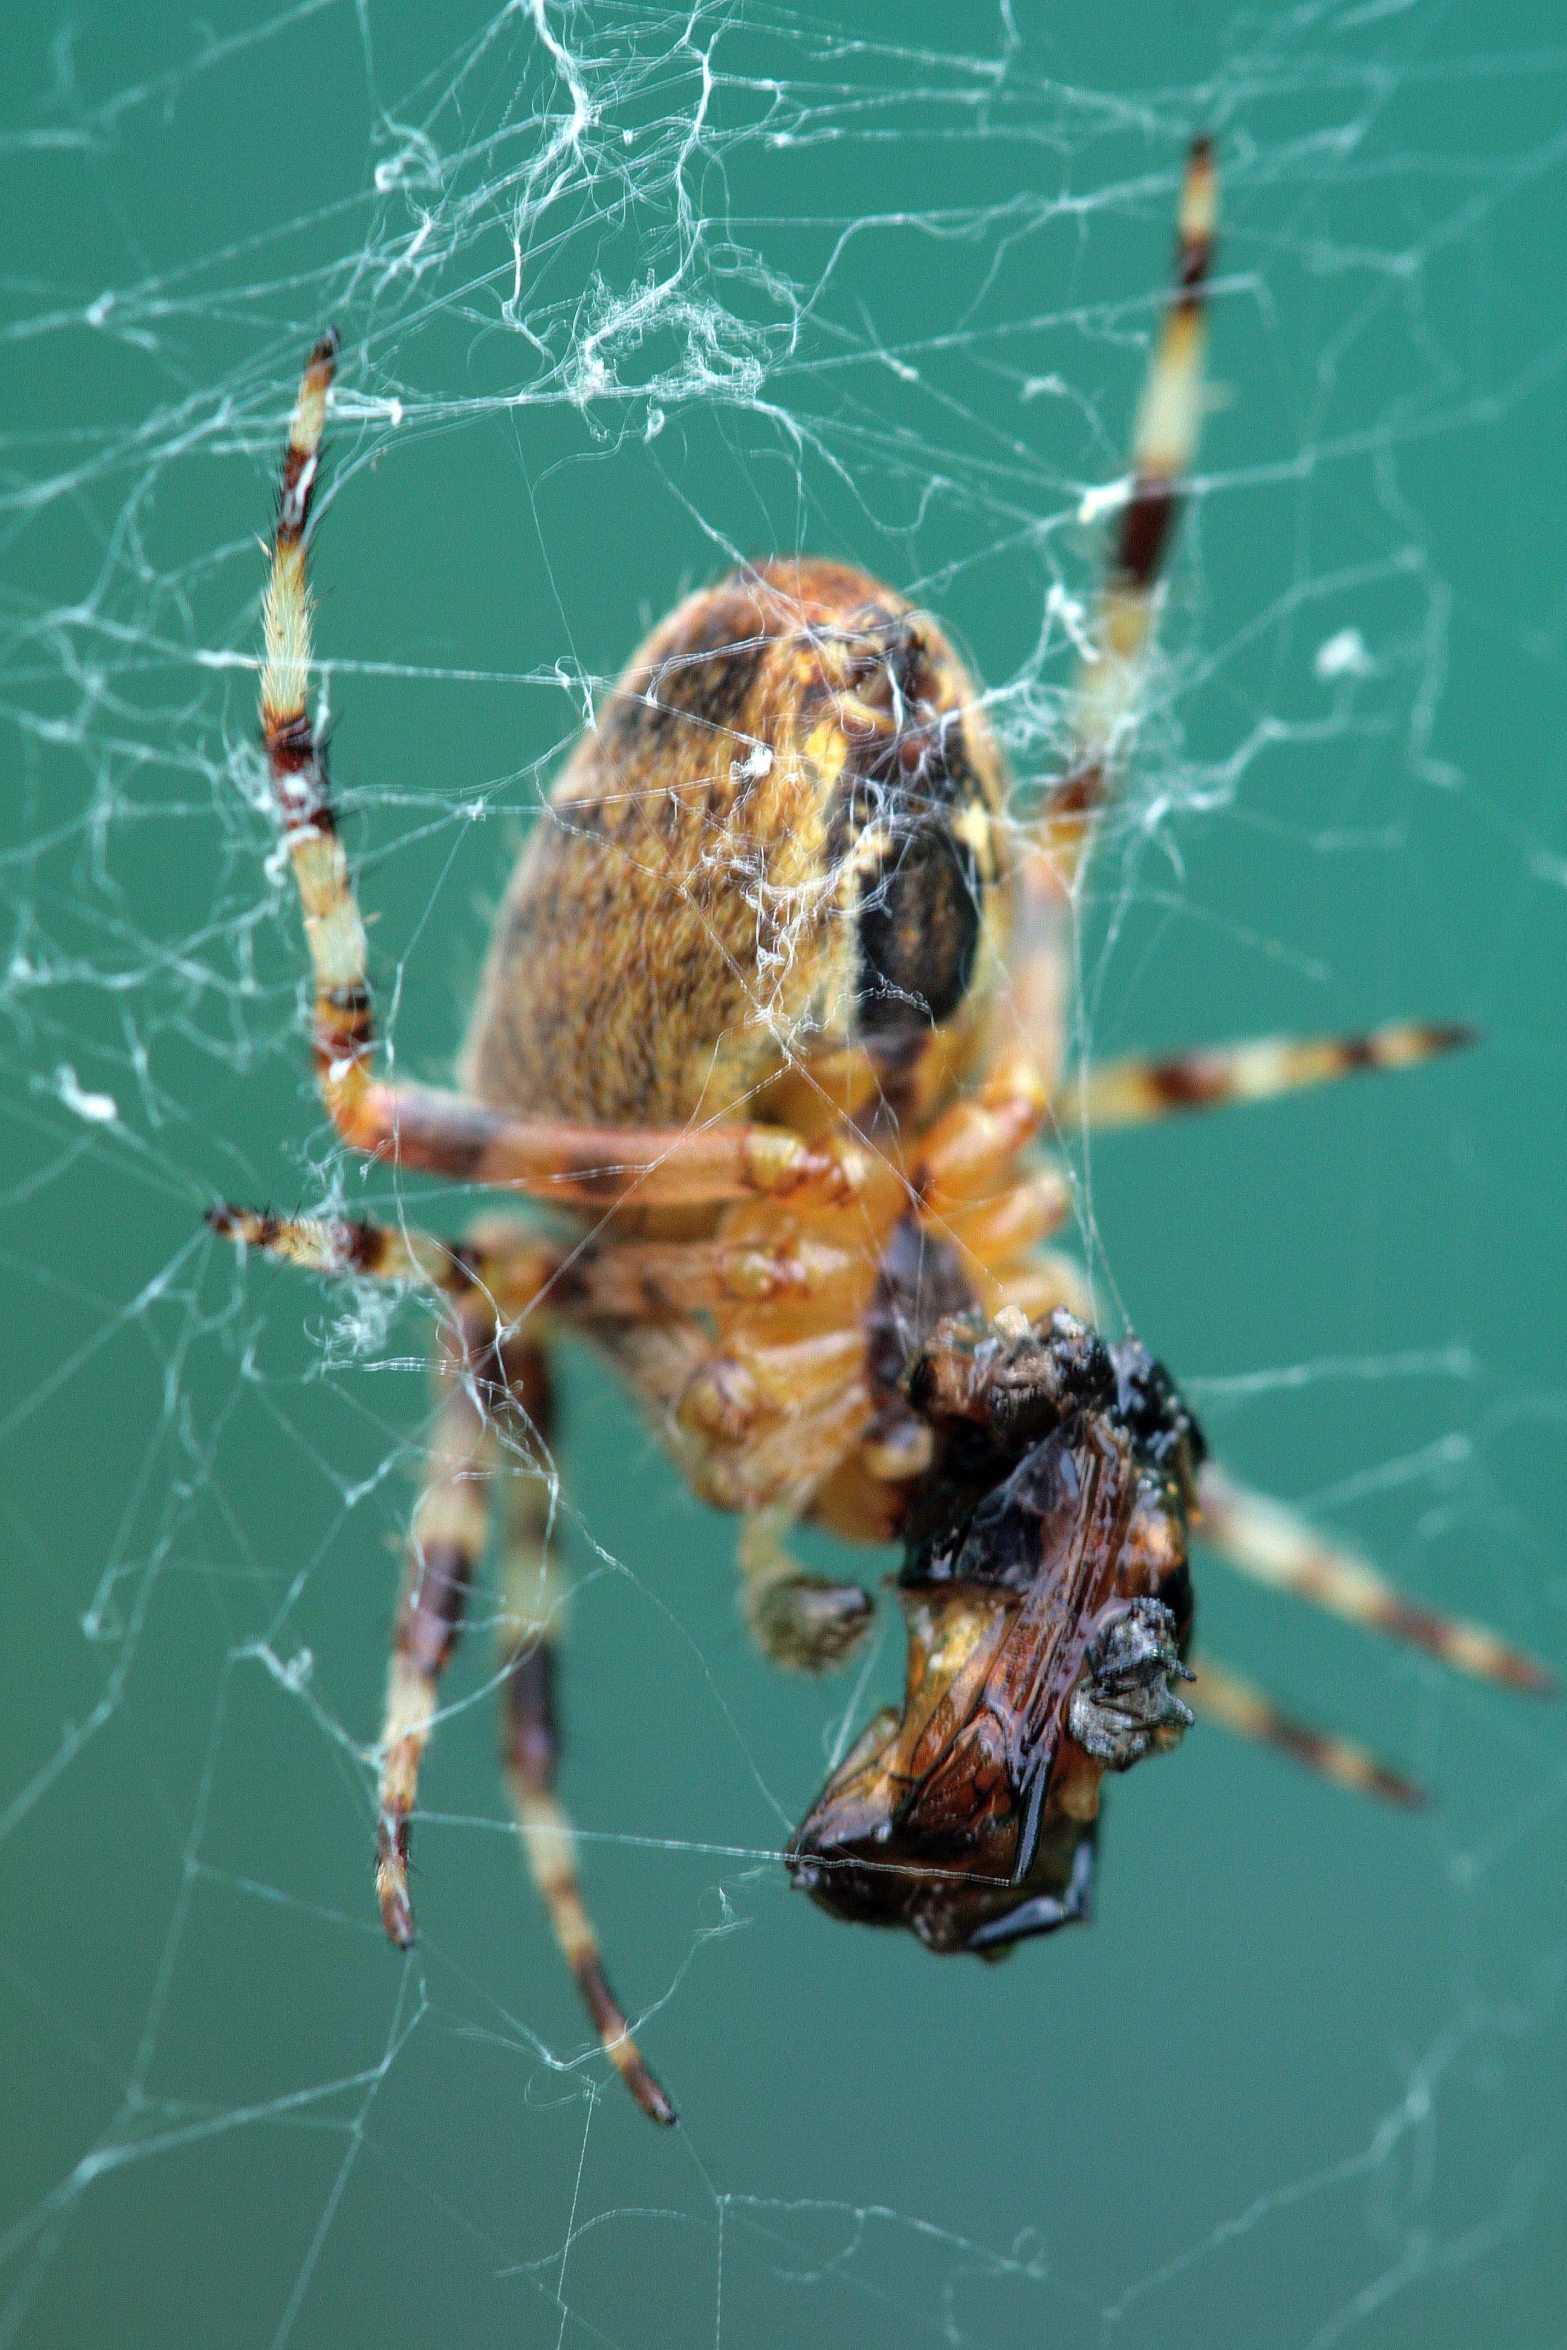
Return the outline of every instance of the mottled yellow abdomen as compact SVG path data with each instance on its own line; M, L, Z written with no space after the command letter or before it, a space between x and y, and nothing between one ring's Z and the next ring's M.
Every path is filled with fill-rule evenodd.
M893 1072L933 1037L968 1023L996 964L1003 768L970 679L934 622L861 572L805 560L737 572L684 602L646 641L569 762L517 865L497 926L463 1064L466 1088L495 1108L585 1121L662 1125L756 1109L759 1092L782 1073L859 1043Z

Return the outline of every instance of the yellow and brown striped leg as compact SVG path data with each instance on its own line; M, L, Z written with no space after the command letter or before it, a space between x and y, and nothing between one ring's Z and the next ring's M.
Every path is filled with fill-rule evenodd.
M771 1125L718 1123L696 1128L606 1128L519 1119L438 1090L371 1083L360 1098L352 1123L337 1119L339 1135L352 1149L474 1184L516 1190L561 1205L607 1206L632 1197L639 1207L706 1205L761 1199L787 1199L805 1206L856 1202L888 1180L881 1160L849 1136L828 1135L810 1143L788 1129Z
M374 1018L367 977L365 935L333 814L324 763L309 713L312 631L306 560L307 531L318 474L326 407L337 358L337 336L329 330L311 352L298 392L281 474L270 574L263 610L264 656L259 694L262 734L274 800L295 875L315 982L314 1060L323 1098L338 1130L351 1139L364 1119L374 1042Z
M1202 1656L1191 1660L1194 1677L1183 1692L1199 1719L1217 1724L1244 1738L1268 1745L1333 1783L1409 1808L1423 1808L1430 1799L1418 1785L1390 1769L1361 1747L1304 1725L1285 1714L1260 1689Z
M482 1290L505 1313L531 1301L558 1271L567 1250L520 1232L500 1245L448 1244L415 1232L362 1220L283 1217L226 1204L207 1211L206 1222L219 1235L292 1266L330 1278L370 1279L430 1288L461 1301Z
M1179 205L1175 283L1144 388L1133 435L1131 489L1120 515L1111 564L1091 628L1092 652L1084 663L1077 694L1074 750L1067 770L1047 796L1035 829L1052 869L1065 888L1074 885L1099 811L1113 795L1130 751L1157 611L1157 585L1181 510L1182 486L1196 457L1204 398L1205 284L1213 254L1217 212L1217 178L1211 144L1202 137L1189 150Z
M228 1205L207 1211L208 1226L235 1243L328 1278L377 1279L433 1288L456 1300L479 1290L492 1300L503 1322L523 1311L543 1292L564 1309L619 1319L738 1306L788 1311L805 1304L854 1306L870 1282L864 1249L837 1245L809 1234L787 1235L771 1246L746 1239L684 1242L612 1241L577 1247L482 1225L460 1245L364 1220L290 1218Z
M1049 788L1020 848L1013 880L1013 925L1007 1000L998 1013L998 1025L1028 1053L1049 1097L1054 1098L1062 1078L1072 986L1073 901L1100 814L1115 795L1133 748L1147 664L1157 618L1159 577L1179 518L1182 483L1195 461L1202 412L1205 285L1214 247L1218 182L1210 143L1199 138L1189 150L1179 204L1175 283L1144 387L1133 436L1130 491L1122 507L1075 694L1071 740L1057 781Z
M1456 1669L1532 1694L1550 1694L1556 1686L1548 1670L1477 1624L1446 1616L1411 1603L1356 1554L1327 1545L1304 1521L1278 1503L1239 1487L1214 1465L1206 1463L1200 1475L1200 1516L1195 1529L1196 1537L1243 1574L1362 1625L1372 1627L1432 1653Z
M489 1394L495 1378L493 1308L479 1297L466 1302L443 1340L436 1368L437 1418L421 1494L414 1515L405 1582L394 1633L381 1744L381 1777L377 1840L377 1887L385 1933L400 1949L412 1946L414 1925L408 1887L409 1823L416 1803L419 1771L437 1709L439 1680L458 1639L467 1594L486 1545L488 1484L495 1463Z
M582 1899L571 1825L554 1791L560 1751L555 1688L557 1647L563 1630L564 1596L549 1553L554 1488L546 1453L553 1414L548 1367L541 1350L513 1338L500 1348L506 1386L505 1414L515 1445L500 1474L501 1582L502 1751L513 1807L532 1874L556 1937L608 2056L644 2112L663 2125L675 2122L674 2108L640 2055L630 2027L605 1978L596 1936Z
M472 1182L527 1189L562 1202L610 1202L633 1190L644 1205L703 1203L782 1195L829 1201L854 1197L873 1176L872 1156L850 1141L832 1137L813 1145L784 1128L756 1124L634 1131L520 1120L434 1089L389 1087L374 1078L375 1025L364 930L335 821L325 765L308 709L313 637L305 548L338 341L330 331L314 346L301 381L283 464L265 610L260 717L275 806L295 874L315 983L313 1051L321 1095L340 1137L352 1148Z
M1094 1130L1147 1122L1175 1114L1264 1099L1364 1072L1404 1068L1475 1042L1475 1031L1463 1026L1401 1023L1350 1038L1262 1038L1196 1050L1161 1061L1135 1057L1088 1068L1067 1084L1065 1098L1079 1107L1086 1123Z

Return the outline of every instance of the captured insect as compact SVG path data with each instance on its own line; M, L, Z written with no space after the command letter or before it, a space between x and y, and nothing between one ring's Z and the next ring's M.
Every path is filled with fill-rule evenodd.
M350 1150L548 1203L548 1227L487 1218L458 1244L359 1222L290 1220L225 1206L210 1221L237 1242L329 1275L423 1285L443 1300L434 1437L412 1527L381 1736L377 1882L386 1934L413 1941L407 1868L419 1770L493 1507L498 1523L504 1760L524 1849L603 2046L648 2115L674 2119L606 1982L559 1799L555 1666L562 1598L549 1543L550 1344L562 1330L585 1334L613 1363L698 1496L738 1516L742 1612L766 1655L808 1672L839 1664L865 1636L875 1604L864 1588L800 1571L785 1545L801 1520L858 1542L900 1542L908 1653L904 1705L871 1721L787 1848L791 1877L834 1916L909 1928L932 1950L995 1956L1089 1913L1102 1777L1176 1745L1198 1708L1348 1784L1408 1802L1417 1792L1355 1747L1299 1727L1215 1665L1191 1675L1190 1529L1245 1572L1523 1690L1547 1686L1541 1670L1482 1630L1410 1607L1370 1570L1218 1473L1172 1380L1136 1341L1100 1338L1082 1269L1043 1246L1071 1213L1065 1176L1033 1149L1053 1110L1107 1127L1416 1062L1464 1040L1454 1028L1395 1026L1354 1041L1264 1041L1066 1072L1072 920L1084 859L1131 750L1167 551L1196 447L1217 182L1209 144L1196 143L1182 179L1176 277L1137 416L1131 472L1075 698L1072 748L1056 781L1020 816L976 688L933 618L851 567L793 558L743 568L681 604L639 650L562 773L511 878L452 1093L379 1079L365 940L308 705L312 653L305 542L337 342L327 334L305 368L284 462L265 618L261 706L267 761L314 972L314 1066L335 1129Z

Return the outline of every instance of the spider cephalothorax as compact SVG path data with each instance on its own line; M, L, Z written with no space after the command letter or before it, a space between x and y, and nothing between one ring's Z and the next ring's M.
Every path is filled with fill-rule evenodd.
M305 539L338 343L324 336L304 372L285 458L266 607L261 715L275 806L297 882L314 977L313 1058L327 1112L350 1151L547 1201L552 1231L489 1219L456 1247L401 1229L213 1210L213 1224L243 1243L332 1274L420 1283L443 1298L435 1423L395 1627L379 1756L377 1884L388 1937L413 1940L408 1851L421 1765L468 1591L496 1525L504 1765L524 1849L605 2050L649 2115L674 2117L606 1983L558 1796L554 1671L564 1603L550 1465L551 1350L564 1330L589 1338L614 1364L698 1495L739 1515L744 1620L774 1663L821 1671L851 1653L874 1613L867 1590L799 1570L784 1538L803 1519L854 1542L902 1539L910 1663L905 1709L872 1725L791 1846L793 1874L836 1914L909 1924L931 1947L991 1953L1085 1912L1100 1776L1178 1739L1188 1715L1173 1691L1190 1625L1186 1513L1241 1567L1523 1687L1539 1672L1479 1630L1421 1614L1282 1513L1202 1470L1196 1429L1158 1366L1052 1310L1090 1302L1082 1268L1042 1247L1072 1208L1062 1172L1028 1155L1049 1116L1116 1124L1427 1057L1461 1032L1398 1026L1349 1043L1272 1041L1066 1074L1075 890L1099 811L1123 771L1169 542L1202 408L1203 293L1216 204L1212 155L1196 143L1181 188L1176 284L1157 341L1061 773L1019 814L978 690L934 619L850 565L796 558L744 567L678 606L603 699L524 847L497 925L455 1092L400 1086L378 1070L366 941L308 708L311 642ZM1356 1750L1306 1732L1205 1661L1195 1702L1348 1783L1410 1793Z
M792 1878L835 1916L909 1927L930 1949L988 1954L1086 1915L1101 1775L1173 1746L1194 1717L1173 1693L1192 1625L1186 1527L1203 1447L1195 1423L1162 1370L1133 1339L1114 1349L1063 1309L1038 1329L1013 1312L988 1325L974 1312L945 1317L913 1358L903 1381L910 1405L935 1432L934 1463L910 1495L899 1593L909 1632L904 1709L878 1714L829 1783L789 1847Z

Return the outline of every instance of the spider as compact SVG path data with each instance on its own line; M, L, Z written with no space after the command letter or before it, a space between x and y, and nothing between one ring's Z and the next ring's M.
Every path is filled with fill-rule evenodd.
M1133 1338L1109 1346L1094 1332L1085 1274L1042 1246L1071 1211L1065 1177L1031 1150L1052 1112L1122 1125L1418 1060L1463 1040L1457 1029L1399 1026L1353 1041L1264 1041L1065 1074L1070 931L1083 862L1127 762L1168 550L1195 450L1217 182L1209 143L1197 141L1182 180L1175 279L1140 404L1131 472L1075 702L1073 749L1026 823L1008 817L1008 782L977 691L934 619L851 567L799 558L744 567L682 603L645 642L570 759L522 853L495 929L454 1092L394 1086L378 1077L365 941L307 699L312 653L305 541L338 342L329 332L311 352L290 425L265 604L260 714L277 813L297 883L314 980L314 1068L337 1136L353 1152L548 1202L550 1230L487 1219L458 1246L365 1223L214 1209L210 1221L239 1243L326 1274L422 1285L442 1298L435 1425L395 1625L380 1753L376 1883L387 1936L410 1945L409 1839L419 1771L493 1505L500 1525L502 1752L524 1850L603 2047L648 2115L675 2118L604 1975L559 1797L555 1676L563 1599L549 1550L552 1337L582 1332L609 1356L698 1496L738 1515L742 1613L769 1659L808 1672L839 1664L864 1637L875 1603L861 1587L800 1571L785 1548L790 1525L809 1520L855 1542L902 1541L907 1692L864 1731L785 1852L792 1879L835 1915L907 1927L932 1949L995 1955L1088 1914L1102 1776L1175 1745L1199 1708L1348 1784L1411 1802L1418 1792L1357 1748L1299 1726L1213 1664L1192 1681L1189 1528L1244 1571L1519 1688L1543 1688L1542 1671L1477 1627L1429 1615L1215 1468L1172 1381Z

